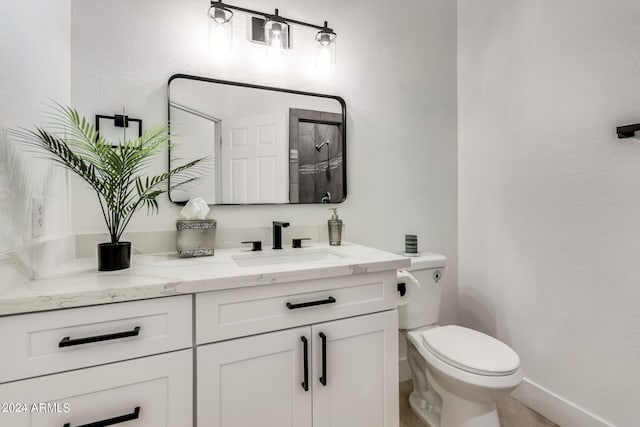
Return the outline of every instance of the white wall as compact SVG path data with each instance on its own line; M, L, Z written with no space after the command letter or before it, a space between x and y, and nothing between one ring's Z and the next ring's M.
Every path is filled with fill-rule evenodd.
M21 127L32 129L34 125L43 123L45 119L43 113L53 100L68 105L70 98L70 0L35 0L26 2L18 1L0 1L0 209L0 254L33 243L31 228L31 203L33 197L43 197L45 202L45 234L34 241L40 241L68 234L70 229L68 219L68 196L67 173L62 169L53 167L52 161L38 159L31 153L26 153L8 140L6 130Z
M443 252L450 261L450 275L457 272L456 161L456 5L448 0L406 0L401 7L388 8L387 2L326 0L320 7L312 0L267 2L255 0L236 1L236 5L266 11L279 7L281 15L320 24L326 19L338 34L337 66L333 74L319 76L313 67L315 56L314 30L293 26L293 50L289 52L288 63L276 69L265 65L261 46L247 43L244 30L246 15L238 14L234 29L235 47L227 59L216 59L206 48L206 10L209 2L191 0L153 1L149 0L125 1L72 0L72 104L88 116L118 112L125 106L128 114L143 118L147 125L166 121L166 83L171 74L182 73L339 95L346 99L348 112L348 198L339 208L345 224L345 239L397 252L402 250L404 233L418 233L421 250ZM214 207L211 216L217 219L219 228L269 227L273 219L288 220L293 224L324 224L330 215L325 206L290 206ZM97 206L82 184L73 185L73 229L77 232L100 232L104 227ZM179 210L162 197L159 216L148 217L142 211L130 224L131 231L172 229ZM447 292L444 303L444 322L455 321L457 288L453 285ZM166 167L163 156L157 163L158 171Z
M640 3L635 0L604 2L596 0L562 0L554 2L515 0L458 0L459 225L461 321L492 334L513 346L521 357L526 380L518 395L535 409L565 426L603 425L638 426L637 404L640 400L640 262L640 139L617 140L615 126L640 121Z

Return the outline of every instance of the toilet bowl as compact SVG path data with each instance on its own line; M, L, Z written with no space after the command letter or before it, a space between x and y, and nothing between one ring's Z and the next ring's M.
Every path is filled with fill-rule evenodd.
M417 416L433 427L499 427L495 401L513 390L523 380L519 357L511 348L493 337L471 329L455 325L439 326L434 323L438 319L441 288L445 282L443 272L446 258L435 254L426 254L412 259L412 266L408 269L421 284L407 305L399 307L399 324L407 340L407 360L412 376L414 389L409 398L410 406Z

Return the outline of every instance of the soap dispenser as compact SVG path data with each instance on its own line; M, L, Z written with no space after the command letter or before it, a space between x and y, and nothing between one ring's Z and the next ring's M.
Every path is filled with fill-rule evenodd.
M342 220L338 218L337 212L337 208L331 208L328 210L333 210L333 213L331 217L328 221L328 229L329 241L330 245L335 246L339 246L341 243L341 236L343 224Z

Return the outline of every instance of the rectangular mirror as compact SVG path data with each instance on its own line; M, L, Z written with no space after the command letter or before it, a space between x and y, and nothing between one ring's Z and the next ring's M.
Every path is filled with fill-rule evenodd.
M340 97L212 79L196 76L178 74L171 77L168 84L168 110L170 127L171 147L169 151L169 166L205 156L209 157L209 174L186 189L174 190L169 193L170 201L184 205L191 197L202 197L210 204L233 204L340 203L346 199L346 104Z

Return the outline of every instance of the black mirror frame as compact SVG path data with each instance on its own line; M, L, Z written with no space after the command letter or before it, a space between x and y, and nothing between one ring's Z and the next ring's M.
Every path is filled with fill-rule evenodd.
M250 88L274 91L300 95L311 96L334 99L340 103L342 110L342 141L343 169L343 197L341 201L328 203L331 204L343 203L347 197L347 117L346 102L342 97L338 96L274 87L231 81L217 79L179 73L171 76L168 81L167 86L167 116L169 140L169 144L171 136L170 111L171 107L170 86L171 82L176 79L185 79ZM290 203L261 203L239 204L216 204L211 206L248 206L271 205L299 205L322 204L320 203ZM187 202L185 201L174 201L171 197L171 191L167 190L167 194L170 202L183 207ZM168 167L171 168L171 150L169 145L167 155ZM167 184L168 188L171 188L171 178L169 177Z

